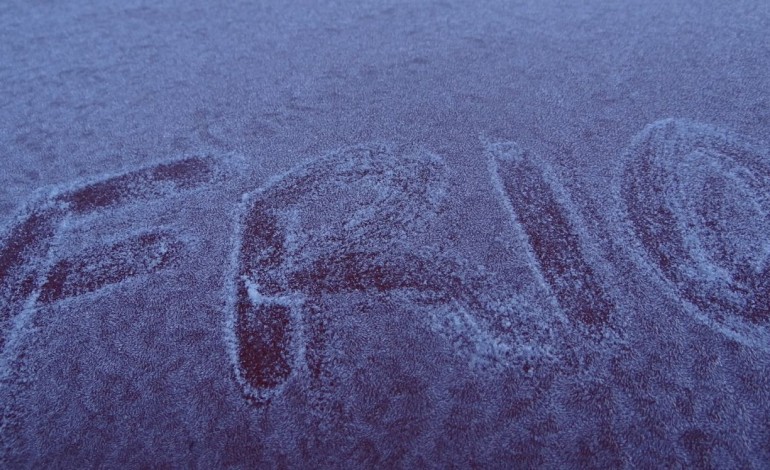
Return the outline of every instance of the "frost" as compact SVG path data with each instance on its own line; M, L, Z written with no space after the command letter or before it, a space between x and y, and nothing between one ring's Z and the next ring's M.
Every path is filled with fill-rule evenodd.
M234 271L245 282L246 290L235 290L228 306L230 319L226 336L235 340L230 343L234 367L247 395L261 405L273 398L286 382L266 378L275 374L272 363L262 362L265 377L253 372L250 380L243 371L255 368L242 360L256 357L246 353L248 339L258 334L246 319L271 312L260 308L278 298L301 296L307 303L300 307L305 343L292 340L274 344L271 358L294 358L294 363L285 365L293 372L280 375L285 379L310 380L300 378L306 370L333 367L328 351L312 349L317 345L329 343L334 332L325 329L327 313L318 307L329 296L356 293L397 300L419 315L431 318L428 326L447 339L458 353L467 356L470 365L482 367L491 361L505 368L519 332L493 332L493 306L483 296L501 294L493 281L451 255L421 244L419 240L441 208L441 194L446 186L441 160L427 153L403 154L386 146L346 148L297 168L255 192L244 209ZM313 367L298 352L300 347L315 360ZM286 324L287 332L298 330L299 326ZM274 321L262 317L255 325ZM326 211L327 204L334 204L334 210Z
M566 315L573 321L581 323L590 330L597 332L612 327L612 318L616 309L616 301L604 286L601 271L585 253L597 251L590 247L588 237L575 207L557 181L551 169L542 161L524 153L517 144L510 142L487 142L486 147L491 175L503 206L507 209L529 251L531 263Z
M624 159L623 180L618 184L631 229L643 248L638 254L643 263L649 263L696 317L720 332L749 346L767 349L770 342L770 309L765 248L770 230L770 166L764 153L743 138L726 131L689 121L669 119L651 124L636 136Z

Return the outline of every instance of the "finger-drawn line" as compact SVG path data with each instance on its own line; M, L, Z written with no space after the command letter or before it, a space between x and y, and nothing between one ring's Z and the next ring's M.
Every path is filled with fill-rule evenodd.
M578 213L566 192L556 180L547 164L540 159L524 151L514 142L487 143L487 149L492 180L507 211L529 248L530 262L569 319L584 325L590 330L600 332L609 325L616 306L615 302L604 286L603 280L586 254L588 238Z
M122 282L134 277L154 273L171 265L178 259L183 243L171 233L149 232L123 240L113 244L90 248L86 251L58 260L47 272L37 299L40 304L46 304L96 291L106 286Z
M167 258L179 244L166 235L160 233L141 236L133 241L146 244L142 250L132 245L129 240L112 247L128 257L120 258L117 252L109 253L103 250L101 259L86 253L57 259L58 253L66 248L61 244L54 249L53 242L64 235L67 220L89 216L118 207L156 199L209 186L225 180L232 172L225 159L196 156L158 163L118 174L108 175L46 191L39 191L37 196L9 225L0 236L0 350L4 349L20 311L34 309L37 302L48 303L71 296L75 292L93 292L103 285L113 284L137 273L152 271L145 263L152 250L168 249ZM56 293L54 287L58 281L63 291ZM82 282L78 284L78 276L82 277ZM151 237L160 237L152 242Z
M503 355L515 347L496 339L495 334L515 336L516 321L507 323L502 319L515 316L518 306L484 298L493 288L484 276L438 251L411 244L409 240L424 231L439 212L446 183L441 159L425 152L403 154L386 146L374 146L346 148L291 170L245 198L240 226L235 238L228 296L226 335L236 377L248 398L263 405L281 392L292 377L305 376L321 379L328 364L324 364L325 313L317 307L323 297L348 292L398 296L416 309L422 309L435 330L455 339L463 335L470 355ZM445 319L455 314L455 322Z
M770 207L770 161L762 148L733 133L683 119L665 119L649 125L636 136L623 156L614 185L620 212L626 228L621 236L627 238L639 265L653 271L682 302L694 317L719 332L745 345L768 349L770 334Z

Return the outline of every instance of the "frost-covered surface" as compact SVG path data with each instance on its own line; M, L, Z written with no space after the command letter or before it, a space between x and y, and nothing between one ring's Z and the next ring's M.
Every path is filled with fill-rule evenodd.
M430 221L439 214L446 190L445 169L441 158L418 151L414 156L382 145L346 149L302 166L245 198L244 216L237 231L235 269L230 275L227 334L237 377L247 395L259 406L267 404L292 380L311 388L325 388L340 371L335 369L333 357L338 354L338 345L329 342L330 328L349 330L340 311L328 312L325 303L343 303L351 297L365 299L366 303L397 302L414 315L400 327L434 330L446 339L473 366L483 369L498 368L541 359L551 342L546 312L536 312L500 280L493 280L480 268L475 268L425 238L431 230ZM360 322L362 313L352 307L348 315Z
M614 313L620 306L608 292L609 276L602 280L594 266L607 266L600 259L590 261L585 255L598 256L595 248L588 245L589 236L569 197L559 183L558 178L545 162L525 152L513 142L496 142L488 144L491 176L503 204L520 232L520 240L529 254L531 267L543 278L543 282L552 292L558 306L575 326L582 325L592 332L602 334L612 327ZM615 293L614 297L618 298L623 294Z
M753 145L738 136L707 126L681 120L665 120L651 124L635 138L625 158L628 163L618 184L620 196L634 233L641 244L641 256L677 293L690 311L725 334L752 347L770 350L770 197L770 158L765 148Z
M0 250L0 467L298 467L302 468L425 467L767 468L770 464L770 140L770 9L765 2L502 2L143 2L7 2L0 6Z

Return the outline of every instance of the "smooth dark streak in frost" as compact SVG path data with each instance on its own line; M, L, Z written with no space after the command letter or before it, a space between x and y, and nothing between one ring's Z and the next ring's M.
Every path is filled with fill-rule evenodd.
M286 291L280 277L280 269L286 261L284 241L285 233L277 217L264 202L258 198L244 202L243 218L237 238L235 258L236 274L230 276L234 283L235 292L230 293L229 298L234 299L234 304L229 306L228 324L226 330L236 378L258 404L264 402L281 391L294 370L298 361L296 346L301 342L298 336L301 324L297 320L300 299L290 302L282 301L280 295Z
M542 162L537 161L517 147L502 150L508 154L501 154L494 148L489 148L490 167L493 180L514 221L520 228L529 244L536 269L547 283L562 309L571 319L579 321L590 329L600 331L609 323L615 306L603 287L599 277L583 255L581 238L575 226L576 222L565 205L570 204L554 182L550 181Z

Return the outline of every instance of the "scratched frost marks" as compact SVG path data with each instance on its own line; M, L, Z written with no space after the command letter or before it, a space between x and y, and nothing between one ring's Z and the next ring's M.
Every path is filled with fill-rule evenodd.
M53 208L32 208L14 225L7 232L1 240L0 255L0 351L4 348L6 340L6 333L14 316L23 306L24 302L32 293L36 285L36 264L44 259L49 248L50 242L56 231L59 219L58 211Z
M165 233L147 233L108 245L93 247L86 252L77 254L57 261L49 270L42 285L38 301L44 304L92 292L109 285L114 284L135 276L153 273L166 267L178 257L181 244L173 235Z
M383 146L353 147L298 167L251 195L246 204L236 253L229 336L236 374L248 397L261 405L280 392L292 376L304 380L323 380L331 366L324 349L328 335L323 299L332 295L361 292L371 297L396 296L434 325L436 331L467 345L467 354L493 354L495 335L512 335L516 324L500 320L516 309L508 305L493 305L490 282L483 275L447 255L413 240L424 233L440 208L446 182L441 159L426 153L402 154ZM457 315L457 321L446 321L447 316ZM450 331L449 324L464 326Z
M428 214L436 211L439 200L440 182L439 161L433 157L411 157L399 163L384 147L359 147L328 156L299 167L256 192L248 203L241 230L234 308L233 356L236 360L236 374L252 399L262 403L276 393L304 359L301 355L301 311L322 288L323 280L329 277L316 264L323 261L334 265L334 251L346 252L346 247L360 245L385 250L395 239L398 232L406 232ZM419 198L427 190L435 200L431 209L429 198ZM427 184L421 187L410 178L422 178ZM342 274L350 280L361 273ZM323 338L316 338L311 344L319 344ZM409 201L409 192L416 198Z
M544 163L525 153L515 143L492 144L489 148L493 175L506 205L512 212L512 216L524 235L530 246L533 261L554 294L560 306L570 318L588 326L591 330L600 330L609 322L614 308L613 301L602 286L601 280L584 255L579 223L570 212L569 202L563 192L559 190L544 167Z
M215 162L212 158L191 157L186 159L158 165L117 176L101 181L97 181L75 190L65 192L55 199L65 203L73 214L83 214L127 203L161 197L182 189L191 189L197 186L212 183L217 177Z
M121 174L74 185L51 193L31 203L0 237L0 325L1 329L0 344L4 347L14 318L24 309L36 304L46 304L92 292L137 276L154 272L168 266L179 256L182 244L178 234L171 231L149 229L143 233L106 243L100 242L82 252L68 253L69 247L66 221L94 215L138 203L151 204L160 199L221 181L226 173L225 168L214 158L191 157L184 159L162 163Z
M684 120L667 119L647 126L633 141L625 155L619 190L632 233L641 243L641 259L648 261L699 318L725 334L748 345L767 348L768 326L770 319L770 193L770 164L764 151L738 136L712 127Z

